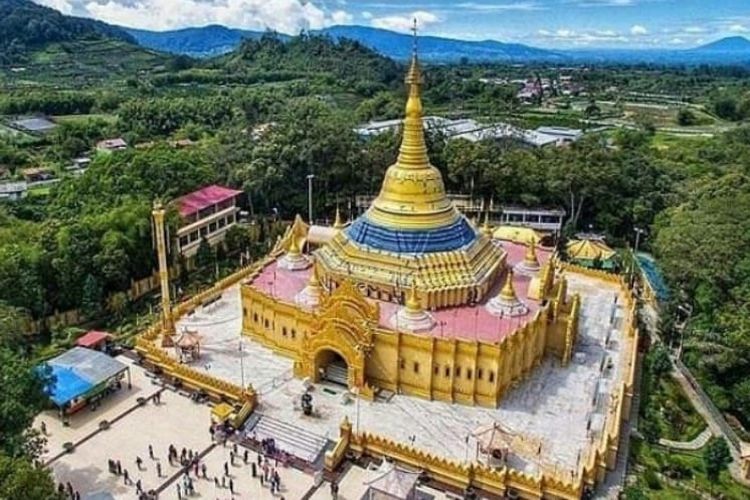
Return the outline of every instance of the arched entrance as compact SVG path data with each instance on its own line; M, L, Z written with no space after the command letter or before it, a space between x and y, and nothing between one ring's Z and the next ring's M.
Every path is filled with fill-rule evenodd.
M316 372L318 380L326 381L347 387L349 384L349 366L345 358L335 351L331 349L323 349L318 352L315 361Z

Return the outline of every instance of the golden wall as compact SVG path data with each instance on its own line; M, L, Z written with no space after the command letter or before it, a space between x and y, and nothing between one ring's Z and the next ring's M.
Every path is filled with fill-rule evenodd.
M321 306L313 312L272 297L250 285L242 285L243 334L295 361L295 374L317 380L324 361L320 360L321 350L332 351L344 358L350 371L349 386L379 388L423 398L481 406L495 407L512 384L525 378L548 352L567 362L576 328L577 299L567 300L565 283L562 279L553 291L554 295L535 315L530 322L520 327L498 344L423 336L383 328L377 324L378 315L363 319L354 313L341 327L333 327L331 333L319 334L324 325L330 325L334 317L325 320L327 306ZM350 285L337 288L329 298L331 302L343 300L361 307L375 307ZM345 312L337 311L334 316L341 317ZM321 347L312 349L311 342Z

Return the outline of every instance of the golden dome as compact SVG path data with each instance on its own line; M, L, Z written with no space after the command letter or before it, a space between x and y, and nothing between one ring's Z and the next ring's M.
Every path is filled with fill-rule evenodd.
M406 309L412 312L417 312L422 310L421 302L418 296L415 282L412 282L412 286L410 288L406 298L405 303Z
M406 103L402 142L396 163L388 168L379 194L368 213L369 219L378 225L403 229L427 229L449 225L461 217L446 195L441 173L431 165L427 153L422 115L421 90L423 80L416 54L412 59L411 65L405 81L409 88L409 95Z

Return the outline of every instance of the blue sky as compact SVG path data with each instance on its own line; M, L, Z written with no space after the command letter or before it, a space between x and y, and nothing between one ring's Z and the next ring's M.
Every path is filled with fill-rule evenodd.
M239 28L256 29L269 28L293 34L304 28L320 28L336 24L354 24L406 31L414 17L419 19L422 33L464 39L493 39L551 48L582 48L601 47L622 48L689 47L709 42L725 36L740 35L750 37L750 0L389 0L34 0L69 14L92 17L116 24L159 30L217 23Z

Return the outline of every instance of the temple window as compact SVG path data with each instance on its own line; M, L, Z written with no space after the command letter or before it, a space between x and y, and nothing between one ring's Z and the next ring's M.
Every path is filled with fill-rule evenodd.
M455 369L455 375L456 377L460 377L461 375L461 368L460 366L456 366Z
M494 383L495 379L495 375L494 371L489 371L489 381L490 383Z
M471 369L467 369L466 375L468 380L471 380L473 375L473 373Z
M259 320L257 313L254 313L253 315L253 319L254 323L258 324Z
M413 365L414 374L415 373L419 374L419 370L420 366L418 362L414 362Z
M282 327L282 334L285 338L287 335L287 329L286 327Z
M400 359L400 369L403 370L405 369L406 363L404 359L402 359L404 358Z
M477 378L480 380L484 379L483 378L483 369L479 368L477 370Z
M294 339L296 338L296 331L297 330L293 329L291 331L291 338Z
M247 309L243 307L243 317L247 317Z
M446 366L445 369L445 377L450 377L451 375L451 371L450 366Z
M268 329L270 324L268 319L265 319L264 321L264 325L266 329Z
M434 367L434 375L437 376L439 375L439 365L436 364Z

